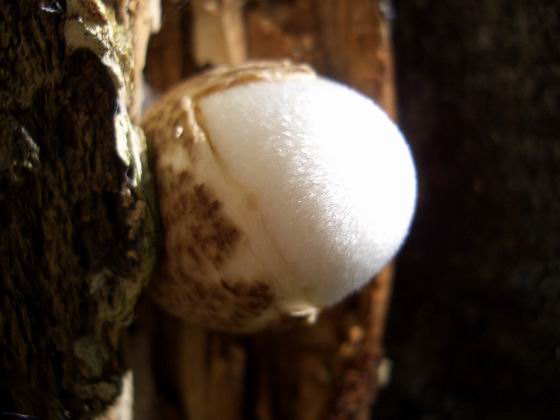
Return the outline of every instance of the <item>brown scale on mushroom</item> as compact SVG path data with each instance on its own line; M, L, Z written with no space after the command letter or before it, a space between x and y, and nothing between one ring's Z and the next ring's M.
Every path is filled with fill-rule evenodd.
M162 208L164 229L170 230L165 239L166 256L172 260L182 262L182 266L188 271L195 270L202 273L205 269L210 270L217 269L226 262L230 255L234 253L236 246L240 240L242 234L221 212L221 204L210 196L204 185L187 183L180 186L174 191L170 191L167 205Z
M242 231L230 221L224 211L223 206L203 180L194 175L197 166L200 162L201 143L208 145L211 152L215 153L205 131L201 114L197 110L196 101L221 87L201 79L195 79L187 83L197 94L183 95L181 90L166 95L150 111L154 118L145 118L143 128L151 143L151 160L156 173L164 237L164 252L159 275L160 280L153 285L155 300L173 314L184 319L205 323L216 328L241 330L247 320L257 316L269 308L273 300L272 289L263 282L255 282L251 279L228 280L216 275L232 256L243 239ZM227 76L218 85L237 83L234 76ZM253 207L257 206L255 198L248 198ZM208 282L202 282L200 278L208 278Z
M206 285L193 279L185 273L175 274L161 272L161 275L166 277L166 291L164 295L158 294L157 287L155 288L156 300L173 314L183 319L190 320L197 323L201 322L212 327L232 331L242 331L247 322L257 317L265 311L272 305L274 298L271 288L264 282L249 283L241 281L234 281L222 279L218 285ZM170 287L173 293L168 293Z

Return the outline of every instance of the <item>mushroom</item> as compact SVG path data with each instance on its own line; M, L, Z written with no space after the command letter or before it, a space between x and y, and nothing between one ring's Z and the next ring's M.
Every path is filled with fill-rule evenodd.
M157 279L152 282L151 296L164 310L184 320L230 332L252 332L278 321L291 318L313 319L320 310L336 303L368 282L397 252L408 232L416 201L416 176L410 150L398 129L372 100L344 86L317 76L309 67L285 62L261 62L209 71L176 87L152 106L143 119L143 127L151 147L152 167L156 177L164 237L164 250Z

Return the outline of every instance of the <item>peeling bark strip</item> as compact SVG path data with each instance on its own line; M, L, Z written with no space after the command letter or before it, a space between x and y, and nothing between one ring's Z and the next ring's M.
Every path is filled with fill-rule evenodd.
M149 205L153 200L148 171L143 162L144 141L141 132L131 123L128 110L134 106L134 47L141 48L141 43L127 27L114 7L123 6L130 25L137 25L142 8L126 9L132 2L102 2L94 0L5 0L0 6L0 412L18 412L46 419L89 418L118 396L122 366L117 354L121 328L129 323L137 296L148 279L154 259L154 226Z

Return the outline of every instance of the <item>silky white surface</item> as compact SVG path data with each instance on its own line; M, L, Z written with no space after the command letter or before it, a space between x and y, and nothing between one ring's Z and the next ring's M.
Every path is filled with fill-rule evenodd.
M223 90L203 98L200 105L213 146L234 178L259 199L259 207L266 230L294 274L291 284L283 286L284 299L304 300L319 307L334 303L365 283L394 256L408 232L416 200L416 182L414 166L408 147L397 128L371 100L341 85L322 79L295 79L275 82L255 82Z

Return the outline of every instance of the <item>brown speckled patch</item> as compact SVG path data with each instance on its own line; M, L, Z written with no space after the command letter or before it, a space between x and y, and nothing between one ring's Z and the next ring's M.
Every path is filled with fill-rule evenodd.
M198 184L190 180L174 185L166 192L162 192L165 202L161 204L162 221L166 235L165 240L167 258L183 262L189 268L196 266L198 272L203 273L209 267L219 269L233 253L241 237L240 231L228 219L222 212L222 204L212 196L204 184Z
M159 305L172 314L182 319L216 329L232 332L247 332L256 328L255 321L268 310L272 309L274 297L269 285L262 281L235 281L223 279L217 283L205 282L201 279L184 272L176 271L172 273L163 268L154 291L154 296Z
M270 308L273 302L272 288L262 281L253 281L231 280L223 278L219 281L209 279L232 257L241 238L241 233L223 214L222 203L215 199L204 184L196 183L189 177L184 177L183 182L179 184L179 177L175 177L171 187L163 193L162 212L165 235L165 251L162 261L161 275L155 286L155 296L160 305L178 317L210 327L230 331L245 331L262 314Z

